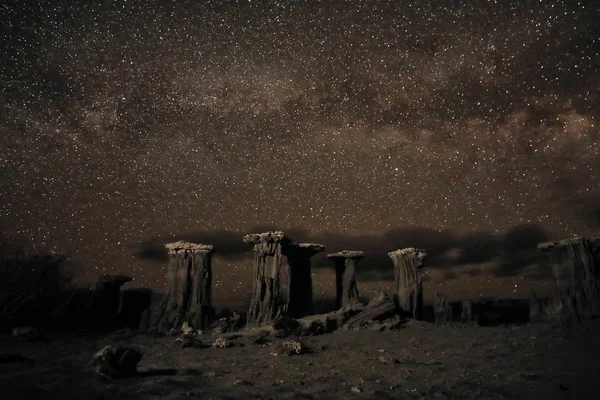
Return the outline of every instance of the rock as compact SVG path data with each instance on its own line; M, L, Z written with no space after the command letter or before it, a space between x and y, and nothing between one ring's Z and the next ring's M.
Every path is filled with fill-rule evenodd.
M327 258L333 261L335 265L336 275L336 307L341 308L354 304L360 303L359 298L359 293L355 277L356 265L358 261L365 257L365 253L361 251L344 250L337 253L328 254Z
M389 356L378 356L377 359L377 361L383 364L399 364L400 362L399 360Z
M148 323L152 327L156 328L161 332L167 333L175 329L179 335L184 322L196 330L205 330L214 319L214 308L211 303L212 279L212 255L214 251L214 246L210 245L180 241L165 244L168 253L167 286L166 294L158 305Z
M300 341L295 340L291 340L284 343L283 344L283 350L282 352L288 355L299 355L309 353L308 348L305 343Z
M195 329L189 325L189 324L186 320L182 325L181 331L183 335L194 335L197 333Z
M394 301L396 306L402 310L402 312L418 320L422 318L423 306L423 274L424 262L427 257L427 254L424 249L415 248L411 248L399 249L388 254L394 265L394 278L395 282L394 295Z
M475 322L473 311L473 302L469 300L465 300L461 302L461 322L466 324L470 324Z
M297 320L300 324L297 331L297 335L302 336L308 336L329 333L341 327L351 318L364 309L363 304L353 304L349 306L330 313L309 316Z
M110 331L118 327L119 319L119 309L121 293L121 286L134 279L132 277L123 275L102 275L96 283L95 287L93 303L93 316L95 327L103 331Z
M376 302L372 302L366 307L347 321L348 328L352 328L356 326L360 326L372 320L377 320L384 319L394 314L396 308L393 300L389 299L383 299L382 301Z
M583 320L590 319L600 316L600 238L579 237L555 242L539 243L538 248L548 254L556 284L559 303L561 307L560 318L564 326L569 327Z
M357 386L355 386L351 388L351 391L354 393L360 393L363 391Z
M224 338L218 338L213 342L212 347L215 348L224 348L231 347L231 343L226 341Z
M313 243L290 243L282 249L287 259L289 275L288 274L287 307L287 313L293 317L298 318L312 314L313 308L312 273L311 272L311 257L320 252L324 251L325 246Z
M152 289L146 288L129 288L121 290L118 310L119 322L122 326L128 327L132 329L138 329L141 321L143 312L151 306L153 293Z
M272 323L274 319L282 315L288 307L288 299L284 291L284 285L288 284L285 279L288 271L287 265L284 266L284 260L283 249L291 242L282 231L270 232L246 235L243 239L244 243L253 244L254 258L254 291L251 298L250 306L247 316L248 325L260 326Z
M446 324L452 322L452 310L450 304L447 300L446 296L440 293L436 293L434 302L434 306L435 320L436 324Z
M18 339L23 340L27 340L32 341L42 339L43 337L40 332L36 329L32 327L15 327L12 332L12 336Z
M246 318L239 314L234 312L231 316L222 318L216 320L208 327L208 331L214 334L219 334L238 331L238 330L242 329L246 322Z
M379 332L388 331L392 331L400 329L403 323L402 319L399 315L395 315L393 319L388 319L382 322L379 327Z
M113 378L123 378L137 375L137 365L142 357L142 353L138 350L133 348L120 346L118 347L106 346L95 354L93 360L96 373Z

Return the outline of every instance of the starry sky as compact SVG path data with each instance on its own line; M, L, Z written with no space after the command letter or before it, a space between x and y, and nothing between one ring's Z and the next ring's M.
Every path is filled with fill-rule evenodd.
M427 249L425 297L441 291L456 299L484 296L524 297L529 286L548 294L552 285L545 257L535 249L538 242L577 236L600 236L600 12L597 3L569 1L248 1L21 1L0 2L0 239L4 252L18 245L70 255L78 282L91 282L102 273L125 273L135 277L133 285L164 289L167 241L185 239L214 245L214 297L217 307L245 302L251 290L252 251L240 238L248 233L281 228L294 240L326 244L326 253L346 249L367 251L367 257L358 263L358 289L366 296L389 286L393 268L386 252L407 246ZM333 295L334 277L324 253L314 257L315 294L323 298Z

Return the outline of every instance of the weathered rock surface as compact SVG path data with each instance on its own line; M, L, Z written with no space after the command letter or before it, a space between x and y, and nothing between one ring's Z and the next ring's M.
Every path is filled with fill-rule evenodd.
M410 248L406 248L387 253L394 265L394 275L395 279L394 292L394 300L397 307L410 316L416 319L421 319L423 310L423 282L422 269L427 255L424 249Z
M214 318L214 309L212 305L212 280L211 257L214 250L213 246L179 241L165 245L169 254L169 261L167 277L167 291L160 304L146 310L142 315L139 329L150 330L156 330L162 333L167 333L173 330L180 332L184 322L195 329L206 329Z
M438 324L444 324L452 322L452 309L445 295L438 292L435 297L434 304L435 322Z
M461 302L461 322L467 324L475 323L475 316L473 310L473 302L470 300L465 300Z
M578 237L576 238L539 244L538 249L548 253L557 285L557 296L560 300L562 319L564 324L570 325L575 322L600 316L600 238L592 238Z
M118 311L120 324L125 327L135 329L140 326L141 318L144 311L150 307L153 292L152 289L146 288L133 288L121 290L119 309Z
M353 316L347 321L347 327L349 329L363 325L371 321L380 321L391 317L396 313L396 308L393 300L386 297L382 298L377 298L370 302L364 309Z
M366 256L363 251L356 251L344 250L337 253L328 254L327 258L332 260L335 264L336 276L336 305L338 309L360 303L358 287L357 287L355 275L356 269L356 263Z
M222 318L216 320L208 327L207 331L213 333L225 333L234 332L238 331L244 327L246 322L245 318L241 315L234 312L231 316Z
M102 330L109 331L118 326L118 319L121 290L121 286L133 279L132 277L123 275L102 275L96 283L94 295L94 301L93 305L94 311L92 318L96 327Z
M36 329L32 327L15 327L12 331L12 336L20 340L24 340L31 341L40 339L44 336Z
M126 347L118 347L106 346L94 355L93 362L95 368L95 372L101 375L107 376L111 378L123 378L135 376L137 373L137 366L142 357L142 353L137 349Z
M313 312L313 297L312 282L311 257L320 252L326 250L324 245L312 243L289 243L283 250L288 262L289 270L289 275L287 307L286 311L291 316L295 318L301 317L309 315Z
M253 292L247 318L247 324L258 326L267 324L283 315L288 306L287 302L289 298L286 285L288 281L287 268L283 267L282 258L283 260L282 248L290 242L283 232L278 231L247 235L242 239L246 243L254 245L254 265Z

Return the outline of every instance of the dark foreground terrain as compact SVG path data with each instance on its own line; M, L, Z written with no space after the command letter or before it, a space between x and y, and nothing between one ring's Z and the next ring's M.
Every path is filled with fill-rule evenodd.
M289 356L282 352L282 345L291 338L256 341L256 335L203 335L200 340L207 348L187 347L172 337L151 337L139 335L131 337L101 336L87 334L49 335L48 341L24 341L9 337L0 337L0 353L19 353L27 359L3 361L0 365L0 399L176 399L191 398L214 399L588 399L596 399L600 390L600 320L586 323L565 336L561 329L545 324L533 324L508 327L442 326L419 322L408 322L400 330L380 332L373 326L354 331L339 330L331 334L308 338L305 343L312 352ZM93 353L108 344L137 346L144 352L139 367L140 376L115 380L96 375L91 362ZM209 346L219 337L225 337L230 348L214 348Z

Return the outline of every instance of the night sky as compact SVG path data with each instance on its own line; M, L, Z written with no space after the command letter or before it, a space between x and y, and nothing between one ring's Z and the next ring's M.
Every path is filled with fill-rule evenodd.
M386 252L405 247L422 247L428 251L426 298L441 290L456 299L484 296L523 297L530 286L546 294L551 286L545 256L535 249L537 242L579 236L600 236L600 12L597 2L520 1L414 1L111 1L1 1L0 5L0 225L4 250L18 245L71 255L79 282L91 282L102 273L123 273L135 276L134 285L164 288L167 241L186 239L214 245L214 302L217 307L245 302L251 289L252 247L241 242L244 234L281 228L294 240L324 243L328 253L346 249L367 251L367 257L358 264L358 289L366 296L389 285L393 267ZM334 274L323 253L314 259L315 294L321 298L333 295Z

